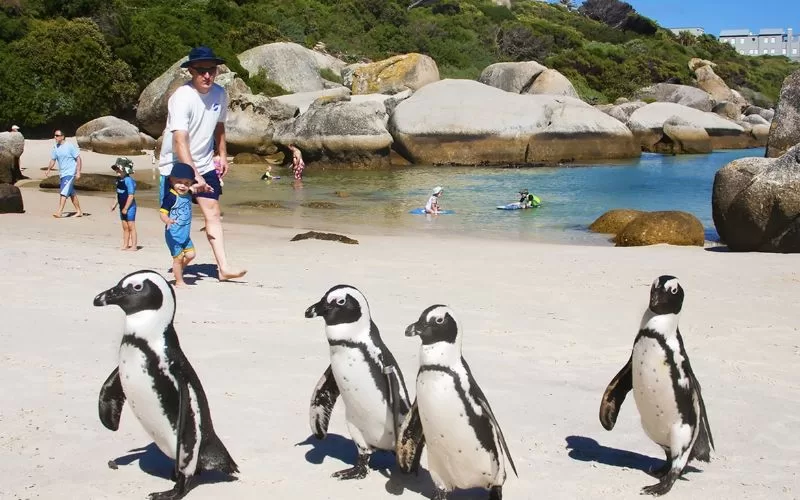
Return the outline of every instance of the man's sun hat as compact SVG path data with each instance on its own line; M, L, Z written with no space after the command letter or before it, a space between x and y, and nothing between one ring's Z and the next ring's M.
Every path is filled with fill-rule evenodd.
M433 195L436 195L442 192L443 190L444 189L440 186L438 186L433 189Z
M15 125L12 125L11 128L11 130L16 132L17 131L19 130L19 126Z
M204 46L200 46L191 49L188 56L188 60L183 62L180 66L182 68L188 68L191 64L199 62L212 62L217 65L225 63L224 59L217 57L211 48Z

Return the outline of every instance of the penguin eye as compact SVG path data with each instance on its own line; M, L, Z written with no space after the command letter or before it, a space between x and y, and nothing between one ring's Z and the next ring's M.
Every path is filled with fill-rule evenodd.
M133 285L133 289L138 292L139 290L140 292L143 288L143 285L140 283Z
M677 294L677 287L673 288L671 288L670 291L673 295Z
M438 317L436 318L435 319L435 323L440 325L444 323L444 318L442 317Z
M336 304L340 306L341 306L345 305L346 301L344 298L340 298L336 300Z

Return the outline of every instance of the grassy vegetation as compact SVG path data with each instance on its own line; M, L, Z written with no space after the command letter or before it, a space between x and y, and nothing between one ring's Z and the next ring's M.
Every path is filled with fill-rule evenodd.
M631 95L639 87L667 80L692 83L687 61L696 56L718 63L716 70L730 85L756 97L763 106L776 100L783 78L800 66L784 57L743 56L708 35L698 38L674 35L634 12L623 12L615 28L571 8L532 0L516 0L512 11L486 0L441 0L431 6L407 10L408 0L81 0L57 3L52 0L8 0L0 5L0 128L15 122L28 130L79 123L104 114L130 116L140 91L198 43L211 46L254 88L271 96L286 92L260 74L250 77L239 65L235 55L249 48L276 41L291 41L310 47L323 41L329 52L345 61L376 60L407 52L423 52L437 61L442 77L476 78L485 67L493 62L534 60L565 73L585 100L600 103Z

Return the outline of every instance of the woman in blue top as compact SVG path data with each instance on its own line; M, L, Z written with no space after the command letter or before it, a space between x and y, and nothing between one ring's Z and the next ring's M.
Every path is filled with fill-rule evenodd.
M110 209L113 211L119 206L121 224L123 233L123 241L121 250L127 250L134 251L138 250L138 238L135 223L136 211L137 207L135 199L135 195L136 185L135 181L131 176L133 173L133 162L130 160L121 156L111 168L116 171L119 178L116 184L116 200Z

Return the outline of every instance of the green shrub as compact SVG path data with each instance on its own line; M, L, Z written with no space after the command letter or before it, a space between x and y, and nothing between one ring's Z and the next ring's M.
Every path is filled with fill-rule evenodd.
M258 74L250 77L248 83L251 90L254 94L262 94L271 97L275 97L292 93L273 81L267 78L265 70L261 69Z
M340 84L344 83L343 82L341 75L329 68L323 68L318 72L323 79Z

